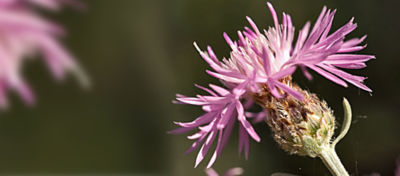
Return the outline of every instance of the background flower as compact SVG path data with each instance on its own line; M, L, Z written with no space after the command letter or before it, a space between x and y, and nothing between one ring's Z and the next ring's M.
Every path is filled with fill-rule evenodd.
M22 70L26 60L37 54L43 57L53 74L58 80L62 80L67 72L73 72L85 87L89 84L85 75L79 67L74 58L58 41L64 33L63 29L59 26L38 14L35 5L45 8L54 10L58 10L63 3L77 3L80 1L64 0L31 0L27 1L21 0L7 0L0 3L0 37L1 35L0 45L0 106L5 108L8 104L7 95L8 90L14 90L18 92L22 98L27 104L31 105L36 101L30 87L23 78Z

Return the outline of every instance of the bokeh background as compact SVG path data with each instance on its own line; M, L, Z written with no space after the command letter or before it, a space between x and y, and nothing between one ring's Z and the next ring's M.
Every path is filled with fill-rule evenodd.
M25 64L24 73L36 92L38 104L30 109L15 94L11 94L11 108L0 113L0 175L17 174L53 175L58 174L105 174L191 176L204 175L205 163L193 169L196 152L188 155L182 154L192 143L182 135L168 135L167 131L175 128L172 121L190 121L202 112L199 108L181 105L173 105L171 101L177 92L189 95L201 93L193 84L219 83L204 71L208 67L191 44L196 40L202 48L211 44L219 57L228 56L229 50L221 34L226 30L234 39L236 31L248 25L244 16L251 16L261 29L274 24L263 0L90 0L86 0L87 10L66 9L60 14L44 14L64 25L69 32L64 42L77 57L92 79L93 85L90 90L82 90L72 76L62 83L55 82L44 63L39 60L33 60ZM349 37L359 37L368 33L368 46L362 53L376 54L377 59L368 62L368 68L354 73L368 76L367 83L374 91L371 95L352 86L346 89L334 84L318 75L310 83L300 73L296 73L295 80L304 88L316 93L328 102L341 122L343 112L341 104L342 97L347 97L352 104L354 119L350 133L337 145L337 151L348 170L354 175L366 175L374 172L393 176L396 160L400 155L400 116L399 99L400 59L399 55L400 45L399 0L271 0L278 12L284 11L290 14L298 30L308 20L315 21L323 5L338 10L334 23L334 30L354 16L359 26ZM223 154L214 165L216 170L222 172L229 168L239 166L245 169L244 175L269 175L276 172L285 172L300 175L330 175L318 159L291 156L282 151L274 141L266 124L254 125L263 140L259 143L252 141L250 155L247 161L237 153L237 131L234 132Z

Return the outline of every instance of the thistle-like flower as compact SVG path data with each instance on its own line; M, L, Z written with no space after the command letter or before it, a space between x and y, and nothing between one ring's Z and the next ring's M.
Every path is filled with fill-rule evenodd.
M81 5L79 1L71 0L2 0L0 3L0 89L0 107L7 107L7 92L10 90L16 90L27 104L33 104L35 100L33 93L23 78L21 69L25 60L37 53L41 55L47 63L54 76L59 80L63 79L66 73L70 71L78 76L84 86L88 84L88 80L71 54L59 43L58 39L64 35L63 29L59 26L39 15L35 10L35 6L41 7L46 9L57 10L64 4Z
M192 140L196 140L187 152L191 152L201 145L201 148L196 160L196 166L200 163L208 152L215 139L217 139L216 148L207 167L211 167L218 155L220 155L230 135L235 122L239 122L239 153L244 149L247 158L249 150L249 137L258 142L260 138L257 134L248 120L252 118L254 123L265 119L271 128L278 143L287 151L294 154L305 155L313 157L319 155L318 150L330 144L335 126L334 116L326 103L313 94L303 90L293 82L292 75L299 67L308 79L313 79L307 69L311 69L337 84L347 87L349 83L371 93L371 89L363 84L364 77L349 74L341 69L360 69L366 67L365 62L375 57L371 55L357 54L350 53L362 50L366 45L359 45L366 37L345 40L345 36L354 30L356 26L352 19L346 24L332 33L331 27L336 10L332 11L324 7L311 30L309 21L299 32L295 43L295 33L291 17L283 12L282 23L279 22L277 14L271 4L267 3L274 21L274 27L260 31L254 22L247 16L251 28L245 27L244 31L238 31L238 40L234 41L225 33L223 34L226 41L232 50L228 59L219 60L211 48L207 46L207 51L203 51L195 44L196 49L213 70L206 70L208 74L219 79L226 88L209 84L210 89L196 85L201 89L209 93L209 95L198 95L194 97L188 97L178 94L176 103L189 104L202 107L206 113L189 123L175 122L181 127L171 132L176 133L187 132L196 129L200 131L188 137ZM260 105L265 111L257 113L247 111L254 103Z

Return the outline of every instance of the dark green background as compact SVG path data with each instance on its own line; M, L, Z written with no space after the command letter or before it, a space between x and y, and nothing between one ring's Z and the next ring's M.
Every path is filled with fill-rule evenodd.
M211 44L218 56L228 56L229 49L221 34L225 31L234 38L237 31L247 24L244 16L251 16L261 29L274 24L263 0L91 0L86 2L88 9L81 11L67 9L58 15L50 14L51 18L60 22L69 32L65 43L77 57L92 79L93 85L90 90L82 90L72 76L60 84L55 81L41 60L30 61L25 65L24 73L36 92L38 103L33 109L25 106L16 95L11 94L11 108L1 113L0 122L0 174L18 173L52 174L56 173L77 174L148 174L177 176L196 175L205 175L203 171L205 164L201 164L197 169L193 169L196 152L186 156L182 153L192 144L182 135L169 135L165 132L174 128L172 121L190 121L202 112L199 108L170 104L177 92L189 95L200 93L192 84L218 83L215 79L207 75L204 70L209 68L192 46L192 42L197 41L201 47ZM338 10L334 23L334 30L354 16L359 26L349 37L359 37L368 33L368 47L362 53L376 54L377 59L369 62L367 69L351 72L368 76L367 84L375 91L371 95L354 87L343 88L315 74L315 79L310 83L299 73L295 73L295 80L304 88L316 93L330 104L341 123L342 112L341 97L347 97L353 106L354 122L348 135L336 148L347 169L356 176L378 172L384 175L393 175L396 159L400 154L400 127L399 88L400 44L399 1L393 0L272 0L278 13L284 11L290 14L298 30L308 20L314 22L323 6ZM245 168L245 175L269 175L275 172L285 172L302 175L329 175L320 160L289 155L283 152L272 139L270 131L265 124L257 124L256 128L262 139L261 143L252 142L249 160L237 155L237 130L233 134L227 147L214 166L221 172L231 167L239 166Z

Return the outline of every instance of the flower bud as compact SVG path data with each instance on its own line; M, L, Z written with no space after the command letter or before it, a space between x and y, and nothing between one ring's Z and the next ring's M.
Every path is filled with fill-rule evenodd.
M322 147L330 145L331 139L334 133L335 125L335 119L332 111L328 106L326 102L319 99L316 95L302 89L298 86L292 83L290 78L282 81L287 85L304 95L304 100L299 100L289 95L283 98L274 98L266 87L259 93L253 95L254 100L264 108L267 116L266 121L271 128L275 139L282 148L291 154L296 154L302 156L316 157L320 152Z

